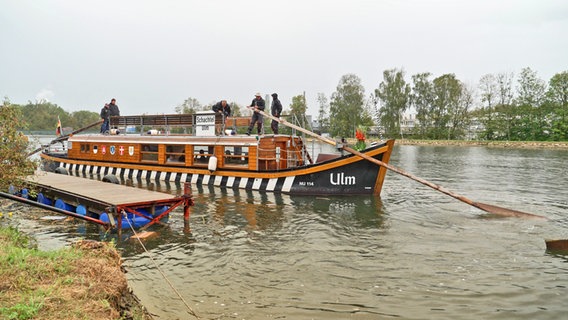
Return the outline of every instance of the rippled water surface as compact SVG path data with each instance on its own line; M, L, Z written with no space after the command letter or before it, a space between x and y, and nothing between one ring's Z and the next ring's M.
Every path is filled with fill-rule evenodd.
M568 239L568 173L565 165L568 155L567 151L500 149L477 147L442 147L396 146L390 164L473 200L546 216L548 221L492 217L473 207L393 172L387 174L381 198L362 196L302 197L228 189L192 187L195 205L191 210L191 231L183 233L183 211L175 211L168 226L154 228L159 237L143 241L148 253L134 240L120 240L118 245L125 259L130 285L156 319L193 319L186 304L204 319L565 319L568 309L568 256L546 252L544 239ZM21 221L21 228L34 231L44 247L56 247L80 237L99 239L116 238L100 232L97 227L77 222ZM182 191L177 185L157 185L160 191L178 194Z

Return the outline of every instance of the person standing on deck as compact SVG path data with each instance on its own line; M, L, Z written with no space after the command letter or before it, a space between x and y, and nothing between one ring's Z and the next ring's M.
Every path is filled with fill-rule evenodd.
M101 126L100 133L104 134L108 132L110 128L109 125L110 110L108 104L105 104L103 108L101 109L100 116L102 120L104 120L102 125Z
M223 135L225 134L224 130L225 126L225 122L228 117L229 117L231 113L231 109L226 100L221 100L221 101L212 106L212 110L217 113L220 113L222 116L222 124L221 126L217 126L216 125L218 134Z
M110 116L120 116L120 112L118 107L116 104L116 100L114 97L109 104Z
M114 98L112 98L110 103L109 105L110 117L116 116L120 116L120 112L118 107L116 104L116 99ZM110 120L108 130L110 131Z
M260 111L264 111L265 107L265 102L262 98L260 93L256 93L255 97L252 101L250 106L248 107L253 109L253 112L251 122L246 134L250 135L255 123L257 123L257 131L259 135L262 133L263 117L260 113L254 112L258 110Z
M271 106L271 113L273 117L279 118L282 111L282 106L277 94L278 93L274 93L272 94L273 100ZM275 120L271 120L271 128L274 134L278 134L278 126L279 122Z

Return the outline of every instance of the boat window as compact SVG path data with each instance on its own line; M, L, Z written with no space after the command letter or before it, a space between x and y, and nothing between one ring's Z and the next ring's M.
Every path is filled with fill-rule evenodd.
M80 147L80 152L83 153L89 153L90 151L90 145L88 144L81 144Z
M201 164L207 164L214 151L213 146L200 146L196 145L195 147L194 145L194 164L198 165Z
M141 146L141 160L144 161L148 161L157 162L158 160L158 145L152 144L144 144L142 145Z
M248 160L249 148L246 146L224 146L224 161L225 165L229 165L246 166L248 165Z
M167 145L166 148L166 160L168 163L177 164L184 164L185 162L185 146L183 145Z

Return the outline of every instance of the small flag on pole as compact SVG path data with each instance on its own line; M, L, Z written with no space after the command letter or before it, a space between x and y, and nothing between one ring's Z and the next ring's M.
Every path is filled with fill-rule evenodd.
M56 129L56 136L58 137L62 136L63 132L60 119L58 115L58 121Z

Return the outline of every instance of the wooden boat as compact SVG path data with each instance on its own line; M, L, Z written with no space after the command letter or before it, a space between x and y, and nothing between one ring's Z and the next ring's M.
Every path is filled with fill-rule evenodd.
M119 129L109 134L77 134L69 137L66 152L52 151L47 146L40 155L44 170L83 176L98 175L105 181L118 183L120 178L142 181L160 180L170 182L190 182L197 185L212 185L221 187L305 195L346 194L380 194L387 169L351 153L321 154L314 160L310 155L304 139L299 135L270 134L250 136L242 134L234 134L237 127L249 125L249 118L230 118L225 121L214 113L207 112L194 114L149 115L112 117L111 126ZM395 140L389 140L374 144L360 152L388 164ZM224 124L233 130L226 130L223 135L216 135L216 128ZM137 128L138 133L125 133L127 128Z

